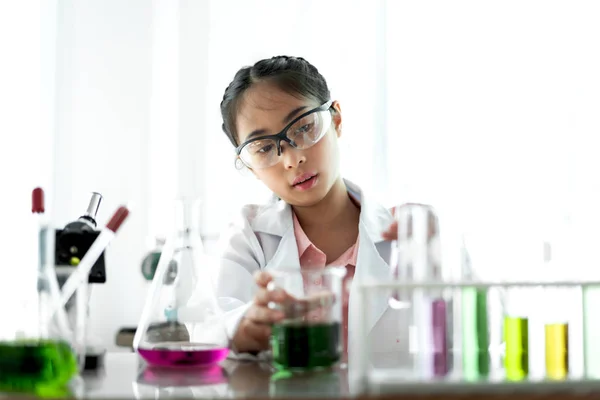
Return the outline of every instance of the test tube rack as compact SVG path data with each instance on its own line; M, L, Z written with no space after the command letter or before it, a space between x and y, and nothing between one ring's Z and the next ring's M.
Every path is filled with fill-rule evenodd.
M353 359L357 367L353 374L355 380L364 392L376 394L399 393L452 393L461 394L478 393L482 394L541 393L579 393L600 395L600 346L594 346L594 340L600 342L600 319L593 318L589 313L600 306L600 281L506 282L415 282L407 283L383 281L366 281L358 283L359 308L360 314L358 320L366 321L374 296L385 296L390 297L391 293L404 293L410 296L414 293L433 291L446 293L452 299L450 324L453 330L451 349L452 367L444 376L424 376L415 369L414 365L400 368L374 368L371 358L368 333L362 324L356 324L355 328L361 344L358 354ZM486 376L467 377L463 362L462 336L463 320L461 297L465 290L477 290L487 294L494 290L505 293L510 290L529 290L533 293L556 288L570 289L575 296L578 310L581 314L581 336L568 338L575 343L581 344L582 352L582 364L577 373L567 367L566 373L561 378L528 374L528 370L516 380L507 373L506 332L506 313L498 317L503 321L502 350L501 359ZM548 341L548 330L540 340ZM488 357L492 352L492 348L488 347ZM406 308L411 308L410 302ZM597 327L594 321L598 321Z

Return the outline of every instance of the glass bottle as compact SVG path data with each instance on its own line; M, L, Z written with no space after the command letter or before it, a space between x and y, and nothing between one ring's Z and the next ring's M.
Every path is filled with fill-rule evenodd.
M213 273L217 266L215 261L204 254L199 227L199 202L189 199L179 199L175 205L175 221L174 228L161 253L159 264L153 278L134 339L134 348L150 365L166 367L187 366L204 366L219 363L227 356L229 341L225 329L223 311L219 308L215 294Z
M37 220L37 244L38 264L36 272L31 275L24 270L25 284L18 293L25 298L24 307L8 320L12 330L12 335L4 331L0 341L0 392L24 392L44 396L63 396L70 393L69 385L78 373L78 359L75 347L75 336L72 331L64 308L60 306L60 294L54 266L54 231L49 228L44 218L44 191L40 188L35 188L32 194L32 210ZM15 276L11 277L6 276L7 280L20 279Z

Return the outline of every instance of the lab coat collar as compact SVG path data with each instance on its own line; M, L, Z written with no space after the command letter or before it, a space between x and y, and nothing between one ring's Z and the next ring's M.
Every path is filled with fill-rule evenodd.
M356 293L357 280L364 282L372 280L384 280L390 278L390 270L387 259L385 261L378 249L387 245L381 235L389 226L393 220L391 213L382 206L369 200L357 185L344 179L347 188L350 193L361 205L359 225L359 242L356 267L351 292ZM252 224L253 231L282 237L275 253L265 266L265 270L276 270L280 268L295 269L300 269L298 250L295 239L291 206L280 200L257 214ZM367 316L366 327L368 333L387 309L387 297L376 296L371 302L370 311ZM356 310L358 306L357 297L351 293L350 298L350 308ZM349 338L351 346L358 339L355 335L351 334ZM351 316L350 321L351 326L356 322L352 319L357 318L357 313L353 312L355 316ZM365 237L371 240L364 240Z
M389 226L392 220L391 213L384 207L370 200L363 192L359 186L348 180L344 179L347 189L350 193L361 205L360 221L371 241L376 244L384 240L381 235ZM293 220L291 206L282 200L279 200L265 207L254 219L252 223L252 227L254 231L283 237L289 229L293 229Z

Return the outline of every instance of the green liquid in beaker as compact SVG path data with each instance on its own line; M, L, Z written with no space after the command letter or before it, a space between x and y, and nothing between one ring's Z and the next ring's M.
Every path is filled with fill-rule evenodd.
M487 377L490 372L489 337L487 305L487 291L482 289L470 288L465 288L462 293L463 343L463 371L465 379L470 380L475 380Z
M510 317L506 316L504 319L504 330L505 352L504 361L506 378L509 380L521 380L527 377L529 373L529 358L528 335L528 319L519 317Z
M48 397L64 396L70 394L67 386L70 380L78 373L77 360L75 355L70 346L65 342L46 339L42 340L29 340L25 339L8 342L0 342L0 392L19 392L34 393L39 396Z
M308 324L304 322L286 322L273 325L271 340L274 365L281 369L296 369L305 370L329 367L340 361L340 324L336 322L332 323L326 323Z

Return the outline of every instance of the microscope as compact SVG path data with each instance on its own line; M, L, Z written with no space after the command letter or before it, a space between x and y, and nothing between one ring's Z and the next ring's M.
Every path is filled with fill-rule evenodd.
M77 266L101 232L97 228L96 217L102 198L102 194L93 192L85 213L76 220L69 223L62 229L55 229L55 267L58 283L61 289L68 278L77 268ZM102 367L106 350L100 343L93 343L88 333L87 338L84 370L95 370ZM103 252L90 271L88 279L89 284L104 284L106 280L105 255ZM74 308L75 295L66 304L67 313L70 318ZM89 320L89 305L85 317Z

